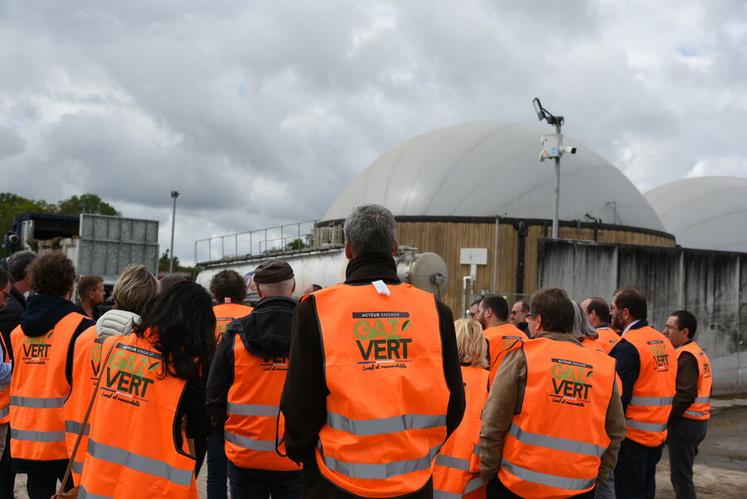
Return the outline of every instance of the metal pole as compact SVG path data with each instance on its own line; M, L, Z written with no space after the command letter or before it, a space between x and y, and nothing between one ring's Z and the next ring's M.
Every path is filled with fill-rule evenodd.
M175 220L176 200L179 195L178 191L171 191L171 196L173 201L172 210L172 216L171 239L170 252L169 269L169 273L173 273L174 253L174 242L175 224Z
M552 239L559 239L559 213L560 191L560 156L558 155L555 159L555 181L554 204L554 213L552 229ZM561 132L561 124L556 124L556 132L560 138Z

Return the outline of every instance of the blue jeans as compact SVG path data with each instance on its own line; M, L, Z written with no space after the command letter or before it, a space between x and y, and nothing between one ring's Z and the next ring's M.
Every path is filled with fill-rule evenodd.
M225 453L225 444L222 435L211 435L208 437L207 458L207 493L208 499L227 499L227 459Z
M276 471L241 468L228 461L228 473L231 489L232 499L268 499L271 494L272 499L299 499L301 495L301 471Z

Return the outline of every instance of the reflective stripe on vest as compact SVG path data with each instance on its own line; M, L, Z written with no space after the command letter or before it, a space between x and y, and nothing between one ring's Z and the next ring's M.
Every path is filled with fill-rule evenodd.
M699 418L708 416L708 413L704 412L695 411L689 410L687 410L683 413L694 417L695 417Z
M65 431L71 433L78 434L81 432L82 424L81 422L75 421L65 420ZM83 435L88 435L90 431L90 425L91 424L87 423L84 430Z
M55 398L41 398L29 397L11 396L9 405L14 406L38 409L53 409L62 408L66 399L65 397Z
M693 402L684 412L682 417L687 419L704 421L709 419L711 406L710 401L710 397L712 386L712 377L710 360L704 351L693 340L683 345L677 349L678 360L684 351L690 353L696 359L698 370L697 395Z
M226 442L230 442L239 446L245 449L256 451L271 452L275 451L275 440L257 440L226 431L224 431L224 438Z
M663 431L667 429L667 423L648 423L634 420L626 418L626 424L629 428L636 429L641 431L650 432L659 432Z
M347 462L325 456L322 452L322 458L327 467L349 477L361 479L384 479L399 475L430 469L432 461L438 453L440 446L431 449L426 456L417 459L392 462L377 464L368 464Z
M470 471L470 461L465 459L456 458L456 457L441 455L436 456L436 464L442 466L459 470L464 471Z
M505 460L501 460L501 468L505 469L514 475L525 481L537 484L566 490L579 491L590 489L595 483L594 479L587 480L564 477L533 471L513 464Z
M85 488L82 484L78 489L78 494L77 499L113 499L109 496L106 496L88 493Z
M529 433L524 431L516 425L512 423L508 433L512 435L519 441L527 445L540 446L545 448L598 457L602 456L606 450L606 448L593 444L567 439L538 434Z
M696 397L694 401L696 403L709 403L710 401L710 397Z
M65 440L65 432L50 432L27 430L20 430L11 428L10 432L13 439L26 441L39 442L60 442Z
M83 469L83 463L78 461L73 461L71 468L75 473L81 474Z
M363 420L354 420L341 415L329 412L327 418L327 425L335 429L360 436L385 434L417 429L429 429L446 426L446 416L436 416L413 414L407 414L386 418Z
M279 410L279 406L252 404L246 404L228 403L227 413L243 416L261 416L274 417L278 415Z
M433 488L433 499L461 499L483 486L484 484L481 478L478 476L468 482L463 493L454 493Z
M89 440L88 453L92 456L103 461L115 464L143 473L155 476L172 482L179 485L190 486L194 474L190 471L175 468L162 461L132 453L128 451Z
M3 418L8 415L10 410L10 406L8 404L7 406L0 408L0 419Z
M639 406L662 406L671 405L674 397L647 397L633 396L630 401L630 405Z

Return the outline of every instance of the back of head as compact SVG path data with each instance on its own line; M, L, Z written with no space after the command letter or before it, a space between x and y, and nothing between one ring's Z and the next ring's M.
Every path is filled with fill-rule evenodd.
M280 296L291 297L295 289L295 282L294 273L291 266L286 262L282 260L272 260L257 267L254 276L253 281L259 295L263 298L275 296Z
M621 310L627 308L631 316L635 320L647 319L647 303L646 298L640 290L636 288L629 287L627 288L622 288L615 293L613 301L616 309Z
M94 291L99 284L103 283L103 278L99 276L95 275L84 275L79 278L77 286L77 290L78 298L82 300L87 299L87 295L89 292Z
M126 267L122 272L114 285L112 295L114 301L117 309L128 311L142 316L151 305L157 294L158 290L158 285L154 276L149 272L145 266L132 264Z
M697 320L695 316L690 312L686 310L678 310L669 314L677 319L677 323L680 329L687 328L689 333L688 336L689 339L693 339L697 330Z
M590 315L593 311L600 321L605 324L610 324L611 318L610 313L610 309L607 303L603 298L599 297L593 297L589 298L589 302L586 308L586 313Z
M459 319L454 322L456 332L457 346L460 362L465 365L478 366L476 367L487 368L488 364L486 356L486 343L482 328L478 321L470 319Z
M585 337L594 338L594 339L598 337L595 329L590 324L579 303L571 300L574 310L573 334L576 338L581 339Z
M162 277L158 281L158 292L162 293L172 286L178 283L185 282L191 282L191 280L185 276L181 274L177 274L168 274Z
M72 261L63 253L59 251L54 251L40 256L34 260L31 268L32 276L32 288L35 293L45 295L64 297L72 292L75 281L75 268Z
M542 323L542 330L550 332L572 333L573 329L575 313L574 307L566 292L562 289L558 288L545 288L536 292L532 298L530 308L532 316L540 316Z
M209 361L212 357L215 346L214 332L216 321L212 307L212 298L202 286L190 281L183 281L174 284L158 295L150 308L142 315L140 323L134 325L133 329L138 336L143 337L149 328L158 333L158 338L155 347L167 360L166 365L169 373L183 379L194 379L209 370Z
M29 270L31 265L38 256L32 251L21 251L15 253L8 258L7 261L8 272L13 283L21 281L25 279Z
M246 284L243 277L237 272L233 270L224 270L219 272L211 279L210 286L210 291L217 303L242 303L246 297L247 293Z
M521 301L516 302L524 313L529 313L530 309L530 303L526 300L519 300Z
M344 226L345 241L349 246L353 256L358 256L368 254L379 254L392 255L397 248L397 225L393 214L385 207L378 205L363 205L355 208L345 221Z
M508 320L509 312L509 308L508 303L504 297L499 295L488 295L482 299L481 303L482 309L490 309L497 319L504 322Z

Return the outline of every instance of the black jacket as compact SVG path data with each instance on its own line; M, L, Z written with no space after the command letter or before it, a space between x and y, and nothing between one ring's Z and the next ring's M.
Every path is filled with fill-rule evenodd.
M638 351L632 344L625 340L624 334L618 343L613 348L609 354L616 359L616 371L622 382L622 390L621 397L624 411L626 411L632 397L632 393L634 385L638 378L640 373L640 359ZM639 329L649 325L645 319L639 321L631 327L631 330Z
M313 294L309 299L299 304L295 313L288 374L281 401L281 410L285 417L285 441L288 456L295 461L304 463L303 476L304 497L340 499L356 497L324 480L316 465L314 453L319 431L326 420L326 398L329 393L325 383L321 337ZM443 357L444 373L450 394L447 412L447 431L450 435L461 421L465 407L465 398L457 349L452 313L446 305L437 301ZM359 285L369 285L373 281L381 279L388 284L399 284L394 260L388 255L369 255L349 261L346 273L346 284ZM432 484L430 480L423 489L406 497L411 498L432 497Z
M296 299L279 296L261 299L250 315L233 321L228 326L221 342L218 346L208 377L207 390L207 407L215 435L222 438L224 425L227 419L227 400L228 392L234 382L234 341L238 334L246 350L256 356L269 357L286 357L289 351L293 313L297 303ZM251 379L242 381L250 383Z
M72 312L78 312L78 307L68 300L61 297L44 295L31 295L27 301L27 306L20 317L19 322L25 335L29 337L38 337L47 333L63 318ZM13 470L20 473L38 472L53 473L61 466L66 464L68 460L39 461L13 458L12 463ZM89 319L83 318L74 332L67 351L65 373L68 384L71 384L74 348L75 339L89 327L96 324Z
M10 338L11 333L18 325L21 316L26 307L26 300L23 295L15 287L11 287L11 292L3 308L0 308L0 334L2 334L3 339L8 348L11 361L13 360L12 348Z

